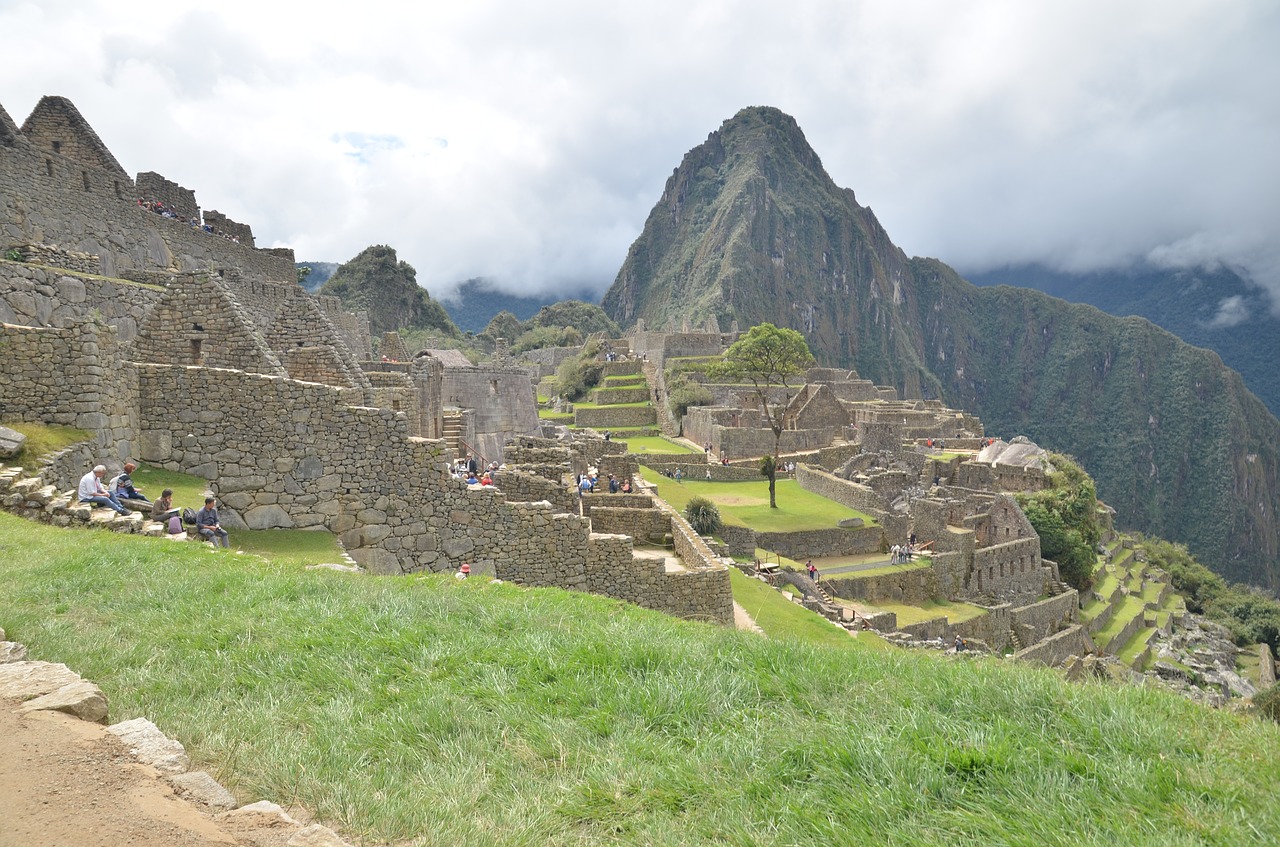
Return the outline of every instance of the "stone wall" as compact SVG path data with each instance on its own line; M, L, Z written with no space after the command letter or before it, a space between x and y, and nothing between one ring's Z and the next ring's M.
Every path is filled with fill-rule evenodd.
M114 332L104 325L86 322L69 329L33 328L0 323L0 420L38 422L75 427L92 433L100 461L114 458L122 461L133 455L137 444L139 420L137 410L138 385L135 372L125 361Z
M874 604L879 601L887 601L918 605L941 596L933 569L929 567L921 567L916 569L859 578L849 577L823 578L823 584L837 597Z
M50 245L28 245L19 249L21 262L68 270L77 273L96 274L101 265L100 257L91 254L68 250Z
M590 515L593 531L600 533L626 535L632 537L638 544L661 544L666 536L671 530L669 517L661 511L654 508L617 507L606 505L596 505L591 508Z
M109 280L54 268L8 261L0 259L0 322L32 326L68 327L91 316L97 316L105 323L117 327L119 341L127 342L133 339L143 318L164 291L162 287L119 280Z
M1076 590L1070 590L1064 593L1011 611L1010 627L1015 631L1023 645L1030 645L1043 639L1054 633L1079 622L1079 598Z
M286 371L276 356L267 347L265 340L237 301L217 279L208 275L193 275L176 278L143 320L131 350L133 359L143 362L205 366L284 376ZM233 399L228 397L217 407Z
M576 405L574 411L575 426L589 427L601 430L636 427L651 427L657 424L656 412L652 406L626 407L591 407Z
M137 175L136 184L136 193L139 200L160 201L182 219L187 221L200 218L200 210L196 200L194 191L187 189L155 172L142 172Z
M508 468L497 471L493 478L495 486L512 502L531 502L546 501L552 504L556 512L578 512L578 498L576 492L564 484L523 468L515 469Z
M878 526L858 529L837 528L789 532L756 532L756 545L795 560L827 556L849 556L877 552L882 549L882 531Z
M1037 662L1051 666L1061 665L1072 656L1082 656L1097 651L1087 632L1080 625L1074 625L1014 654L1014 659Z
M538 431L539 427L534 390L526 371L519 368L506 367L473 366L471 367L444 367L441 398L444 405L474 410L474 433L473 446L486 456L501 456L505 441L515 435L525 435Z
M867 486L839 478L820 469L800 463L796 470L796 479L801 488L850 508L867 514L878 520L884 517L886 504L882 496Z
M975 550L973 573L968 589L971 596L997 599L1011 602L1026 601L1044 593L1048 577L1040 561L1038 537L1016 541Z
M588 519L554 512L550 503L515 503L493 488L472 490L446 474L444 443L408 437L405 417L389 410L344 406L340 388L230 370L140 364L140 419L165 425L142 430L140 454L144 461L210 479L219 498L252 528L317 526L337 533L354 559L377 573L453 570L465 561L482 571L525 584L579 589L587 584L587 565L617 578L617 592L605 585L604 593L665 611L674 608L694 609L690 616L703 617L705 603L686 587L670 588L666 582L632 576L632 570L644 568L607 536L591 536ZM696 580L674 580L670 585L694 586L715 595L715 578L704 576ZM718 577L728 592L727 575L722 568Z
M101 258L100 274L117 278L131 270L198 271L221 266L240 267L248 274L278 280L295 280L292 250L259 250L195 229L186 221L167 218L138 206L136 185L74 107L63 98L43 98L11 144L0 145L0 253L10 247L46 243L66 250L97 255Z

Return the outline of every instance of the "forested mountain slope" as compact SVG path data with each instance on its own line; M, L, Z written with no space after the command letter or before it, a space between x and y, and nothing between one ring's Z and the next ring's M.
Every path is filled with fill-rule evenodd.
M742 110L688 154L670 178L602 305L624 328L642 319L653 329L687 317L697 325L714 315L723 329L769 321L801 330L822 364L855 368L864 377L896 387L907 397L937 398L980 415L993 433L1026 434L1048 448L1076 455L1098 482L1100 496L1117 506L1122 524L1186 542L1197 555L1230 578L1279 588L1277 523L1280 423L1214 353L1187 345L1144 319L1115 317L1026 289L973 287L940 261L907 257L850 190L835 186L793 119L773 108L757 107Z

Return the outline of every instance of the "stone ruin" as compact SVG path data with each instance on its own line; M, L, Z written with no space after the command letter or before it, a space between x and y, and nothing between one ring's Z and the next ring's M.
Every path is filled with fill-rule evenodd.
M0 107L0 257L15 249L28 262L0 258L0 414L5 420L56 423L87 429L92 440L49 464L40 480L14 484L18 509L47 516L48 490L72 487L88 462L117 466L128 457L207 479L230 519L250 528L323 528L337 535L353 559L375 574L452 571L465 562L476 572L527 585L594 591L683 617L731 623L733 607L726 568L679 516L654 503L634 504L635 517L568 506L562 497L533 499L520 488L471 490L447 472L459 449L444 440L448 408L470 418L466 437L496 459L509 438L539 430L528 371L515 365L472 366L423 351L401 362L374 362L366 317L345 313L333 298L313 297L296 285L292 250L256 249L249 229L207 211L231 237L224 238L138 206L140 190L183 212L196 208L195 194L152 172L132 181L69 100L46 96L20 130ZM656 559L619 530L641 527L671 540L675 561Z

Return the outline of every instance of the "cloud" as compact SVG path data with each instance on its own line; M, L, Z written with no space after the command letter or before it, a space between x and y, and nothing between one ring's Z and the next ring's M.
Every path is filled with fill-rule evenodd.
M22 33L0 52L0 99L19 122L43 93L69 96L129 171L155 170L196 191L200 203L252 224L259 243L294 247L301 259L343 261L373 243L393 244L434 295L477 275L518 293L607 288L681 156L744 105L774 105L795 116L837 183L854 189L908 253L940 257L966 271L1033 261L1081 271L1140 260L1230 263L1273 292L1280 291L1280 260L1272 246L1280 213L1280 53L1280 7L1269 0L1044 4L997 0L959 4L913 0L893 4L820 0L791 7L763 0L613 5L576 0L526 4L364 4L359 14L320 5L299 16L280 6L231 0L207 7L139 0L127 17L105 0L18 2L0 5L0 29Z
M1220 303L1218 310L1213 319L1207 322L1206 326L1215 329L1223 329L1237 326L1249 320L1252 316L1250 311L1243 297L1239 295L1235 295L1223 299Z

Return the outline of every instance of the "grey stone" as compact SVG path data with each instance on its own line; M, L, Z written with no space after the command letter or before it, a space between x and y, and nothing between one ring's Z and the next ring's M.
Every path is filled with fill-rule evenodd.
M26 440L26 436L10 428L6 427L0 426L0 458L9 458L15 456L22 450Z
M186 772L191 764L182 744L165 736L155 724L145 718L138 718L110 726L106 730L118 737L130 748L131 752L140 762L150 765L165 774L177 774Z
M26 646L20 643L0 640L0 664L4 664L23 661L27 658L27 650ZM0 639L3 639L3 632L0 630Z
M33 661L20 661L0 665L0 698L25 700L44 695L73 682L81 681L81 677L62 664Z
M87 681L81 680L62 686L54 691L27 701L20 709L25 712L36 711L56 711L66 713L90 722L105 722L108 712L107 702L104 694L96 685Z
M314 824L304 828L293 835L287 842L287 847L352 847L349 843L343 840L332 830L320 824Z
M244 516L245 522L250 529L289 528L294 527L294 522L285 510L277 505L266 505L250 509Z
M236 808L237 803L235 796L204 771L194 771L169 777L169 782L181 796L187 799L213 808L227 810Z
M222 821L258 821L269 824L274 823L292 825L298 825L297 821L290 816L277 804L267 801L259 801L215 816L215 820Z

